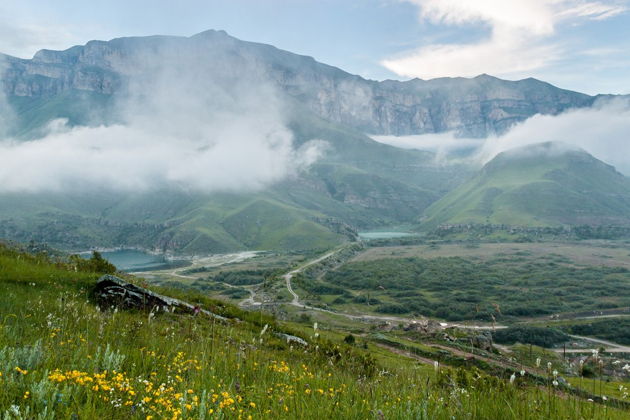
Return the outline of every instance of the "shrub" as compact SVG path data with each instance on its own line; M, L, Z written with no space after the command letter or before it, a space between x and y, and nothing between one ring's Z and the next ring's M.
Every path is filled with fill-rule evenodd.
M550 328L529 326L515 326L493 332L493 337L496 342L504 344L513 344L517 342L525 344L531 344L543 347L551 347L554 345L566 342L569 338L566 334L559 330L554 328Z

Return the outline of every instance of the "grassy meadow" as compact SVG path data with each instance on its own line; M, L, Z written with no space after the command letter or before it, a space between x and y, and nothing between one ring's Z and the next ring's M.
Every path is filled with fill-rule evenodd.
M470 418L474 419L627 418L627 411L559 392L549 381L542 385L532 385L525 376L512 380L488 375L474 368L460 369L423 363L414 358L385 350L369 337L360 337L351 345L342 338L348 333L310 324L281 324L265 314L244 311L194 292L158 290L194 303L229 318L225 323L208 317L97 308L90 293L100 274L71 262L52 261L47 257L30 255L2 246L0 252L0 417L8 419L99 418L123 419L202 418L314 418L437 419ZM308 346L287 342L280 333L292 334L306 339Z

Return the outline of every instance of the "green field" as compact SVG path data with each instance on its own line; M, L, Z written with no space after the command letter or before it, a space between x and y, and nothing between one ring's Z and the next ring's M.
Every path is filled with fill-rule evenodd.
M368 248L347 262L316 278L303 276L297 282L304 292L306 298L314 302L320 301L328 307L343 311L406 316L426 316L452 320L500 320L504 322L521 318L548 316L556 314L630 307L630 250L626 243L609 241L585 241L576 243L498 244L436 244L415 246Z

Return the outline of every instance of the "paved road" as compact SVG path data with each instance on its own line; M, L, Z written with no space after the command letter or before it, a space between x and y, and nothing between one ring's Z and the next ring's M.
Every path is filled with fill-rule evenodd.
M283 276L286 282L286 286L289 292L293 298L291 302L291 305L303 308L307 307L299 302L299 297L294 291L291 284L291 280L294 275L299 273L308 267L318 263L328 258L336 253L336 251L332 251L316 259L311 261L304 265L288 273Z
M577 339L595 343L600 344L604 347L606 353L630 353L630 347L622 345L612 342L600 339L582 336L574 335L568 335L571 337ZM569 348L566 349L566 353L587 353L591 351L597 349L594 347L592 348L583 349ZM555 352L561 353L565 352L565 349L554 349Z
M407 318L391 316L360 314L349 314L311 306L301 303L299 296L292 287L292 278L303 270L328 258L334 255L338 251L331 251L281 276L285 281L286 287L292 297L291 302L289 304L296 307L344 317L350 319L364 322L375 321L379 321L401 323L410 323L426 321L426 318ZM465 324L439 323L442 329L453 327L465 329L486 330L502 329L508 327L501 325L481 325ZM251 288L247 288L251 296L238 303L242 307L250 307L259 306L263 303L255 301L255 291Z

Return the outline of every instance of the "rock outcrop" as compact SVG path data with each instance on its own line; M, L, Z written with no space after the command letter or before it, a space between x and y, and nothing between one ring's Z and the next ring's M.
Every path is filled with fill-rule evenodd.
M123 280L118 277L111 275L104 275L98 281L94 291L94 295L100 307L105 308L136 309L141 310L185 313L193 315L202 314L224 321L228 319L183 301L156 293Z

